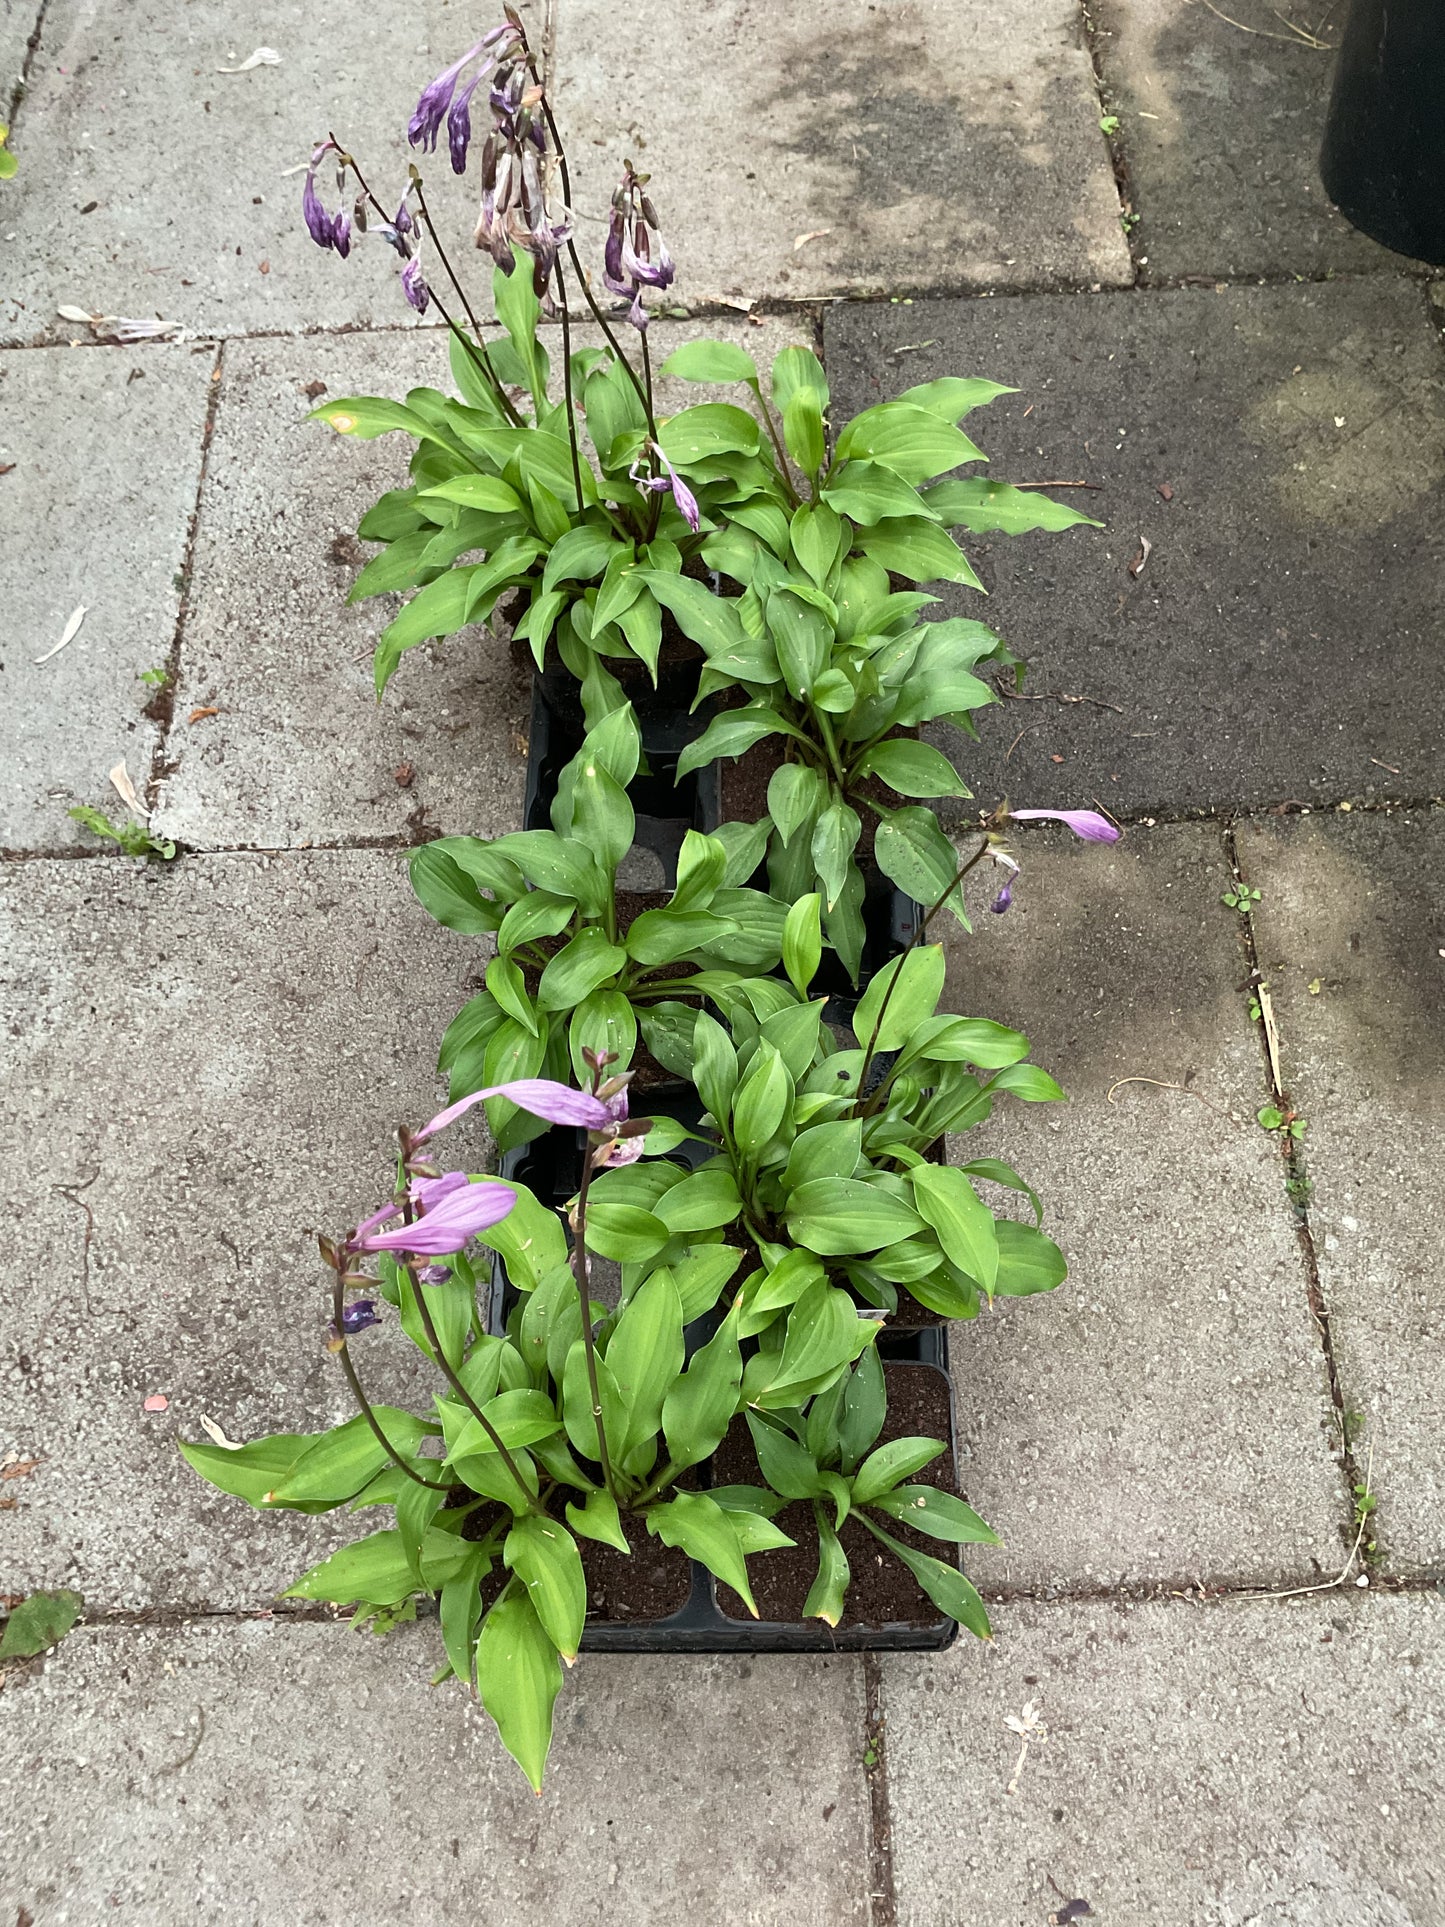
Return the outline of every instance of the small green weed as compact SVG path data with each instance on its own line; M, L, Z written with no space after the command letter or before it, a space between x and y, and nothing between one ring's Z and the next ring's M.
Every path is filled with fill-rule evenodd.
M1241 914L1248 914L1261 900L1261 890L1240 882L1232 885L1222 896L1221 900L1226 906L1234 909Z
M1257 1121L1267 1132L1280 1132L1297 1141L1302 1138L1307 1128L1307 1119L1290 1109L1282 1110L1274 1104L1266 1104L1256 1112Z
M96 809L89 806L77 806L67 813L94 833L116 843L126 855L141 858L156 858L167 862L175 857L177 845L172 840L156 835L143 824L130 819L118 824Z
M1099 123L1100 130L1107 136L1111 137L1118 132L1120 125L1120 120L1118 116L1113 114L1106 114L1100 118Z

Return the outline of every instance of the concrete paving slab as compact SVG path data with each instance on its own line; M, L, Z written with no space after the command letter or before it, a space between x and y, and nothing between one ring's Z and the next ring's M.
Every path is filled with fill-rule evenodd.
M0 0L0 96L8 106L12 89L21 75L28 39L34 28L40 12L40 0Z
M319 381L333 397L361 393L401 396L417 384L449 385L445 342L431 331L229 343L196 541L175 716L167 751L176 771L165 785L158 821L187 844L281 846L365 836L406 836L426 824L488 835L514 826L521 810L530 689L506 647L482 629L413 650L378 706L371 669L374 641L402 603L390 595L347 607L350 584L374 550L354 537L359 518L384 489L404 484L412 442L395 435L361 443L307 419ZM195 709L220 711L190 721Z
M1309 1119L1302 1160L1313 1185L1308 1214L1346 1402L1362 1416L1355 1451L1379 1495L1378 1536L1389 1568L1445 1572L1445 1290L1441 1283L1438 1195L1445 1098L1445 814L1431 812L1242 821L1237 831L1241 865L1262 896L1253 922L1278 1024L1284 1073L1294 1104Z
M1070 1095L1069 1107L1003 1104L988 1125L953 1143L952 1156L1001 1155L1035 1184L1045 1204L1044 1226L1069 1256L1072 1275L1053 1295L1006 1303L954 1331L952 1363L965 1490L1005 1541L1002 1549L969 1548L969 1571L982 1588L1169 1587L1203 1581L1266 1583L1339 1570L1347 1509L1335 1460L1327 1381L1277 1150L1252 1119L1266 1095L1258 1046L1247 1021L1237 914L1219 904L1230 877L1217 831L1202 825L1134 832L1116 848L1077 844L1063 832L1021 833L1012 839L1023 868L1008 916L979 915L976 935L949 939L949 1007L1015 1024ZM994 1208L1024 1216L1024 1201L988 1186Z
M855 409L944 373L983 374L1019 387L968 422L999 480L1092 482L1093 491L1055 491L1105 522L1105 529L965 541L993 597L953 590L943 606L987 619L1031 662L1028 692L1087 701L1008 702L982 716L983 749L967 748L961 766L980 795L1050 806L1099 799L1122 816L1268 802L1436 794L1445 788L1445 749L1435 720L1445 702L1445 662L1435 640L1445 573L1445 374L1421 289L1406 279L1379 277L1347 284L831 309L824 336L839 422ZM1361 637L1390 673L1372 675L1362 700Z
M150 774L158 726L144 714L157 692L139 679L145 670L166 665L172 647L189 523L196 497L214 353L168 347L139 353L124 349L58 349L0 355L0 458L8 538L0 552L0 599L8 615L0 703L0 844L12 849L94 847L95 838L67 817L69 807L83 802L125 817L106 774L122 758L142 790ZM75 608L85 607L84 624L63 650L54 654Z
M25 163L6 191L0 339L26 341L66 334L55 310L65 304L112 316L154 317L208 334L397 323L410 315L397 288L397 258L380 242L358 245L347 262L314 246L300 218L301 177L294 172L329 130L354 151L383 201L399 198L410 157L404 130L421 88L463 50L465 25L445 0L382 0L359 15L336 0L287 0L242 18L225 0L147 0L127 7L123 23L95 0L54 0L47 13L15 139ZM475 221L475 183L455 182L444 156L427 162L428 198L467 235ZM138 102L163 146L134 138ZM282 58L231 74L263 43Z
M1146 281L1169 280L1191 275L1224 278L1400 269L1405 260L1355 230L1330 202L1319 177L1319 159L1343 8L1317 37L1331 43L1323 50L1289 34L1269 0L1241 0L1213 11L1188 0L1097 0L1095 41L1107 109L1118 116L1133 209L1141 218L1133 239ZM1294 17L1309 25L1326 7L1301 9Z
M479 1708L456 1687L427 1684L442 1649L435 1623L405 1628L383 1641L339 1627L281 1622L79 1630L43 1666L7 1680L3 1900L37 1922L97 1923L130 1912L160 1926L205 1917L347 1927L364 1920L632 1923L666 1927L683 1918L785 1927L806 1920L861 1927L869 1920L868 1796L864 1785L861 1663L851 1659L583 1658L565 1682L544 1794L535 1798Z
M1096 1601L1006 1609L993 1648L970 1642L936 1657L883 1660L898 1927L1034 1927L1081 1898L1102 1921L1212 1927L1436 1927L1445 1917L1445 1823L1436 1790L1445 1761L1445 1605L1435 1596L1329 1596L1280 1603L1148 1604ZM1020 1736L1004 1725L1031 1704L1048 1731L1019 1764Z
M759 8L741 0L702 9L638 0L623 36L604 0L576 0L559 11L557 100L571 142L578 206L601 217L624 156L646 167L678 274L675 292L683 303L941 288L1121 283L1132 278L1091 70L1072 0L1011 0L1011 4L963 8L932 0L880 8L859 0L814 0L784 9Z
M178 1456L176 1437L200 1438L203 1413L241 1442L273 1430L318 1430L350 1414L345 1384L323 1346L328 1297L314 1246L316 1229L343 1230L387 1191L394 1124L427 1117L441 1089L431 1073L435 1044L478 968L476 943L434 926L411 898L399 857L374 851L179 859L167 870L112 860L13 863L3 873L4 1038L6 1217L24 1266L16 1275L0 1358L0 1448L43 1463L5 1490L19 1502L4 1520L0 1591L74 1585L96 1610L178 1604L259 1607L349 1532L323 1517L261 1516L199 1481ZM360 1359L374 1397L423 1395L401 1335L390 1325ZM485 1169L485 1130L461 1126L448 1149L462 1168ZM169 1397L165 1414L142 1411L152 1394Z
M354 538L358 520L383 489L403 483L412 443L397 435L360 443L306 419L321 381L332 396L373 392L399 398L419 383L451 389L445 341L431 331L229 343L196 543L174 726L167 745L175 772L165 786L158 822L188 845L273 847L372 836L408 836L427 823L449 832L496 834L515 826L521 811L530 703L530 658L519 670L507 644L481 627L408 653L379 707L374 694L371 650L402 600L388 595L347 607L346 597L360 566L375 551ZM774 316L760 328L738 321L653 326L652 352L659 367L677 341L704 333L740 340L762 361L812 331ZM663 409L710 397L698 387L668 381L658 386Z

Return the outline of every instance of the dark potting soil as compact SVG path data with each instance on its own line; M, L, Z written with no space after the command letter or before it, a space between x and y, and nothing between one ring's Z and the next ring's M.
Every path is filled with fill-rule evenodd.
M852 1574L840 1626L935 1625L942 1616L906 1567L851 1516L839 1534ZM945 1452L908 1482L958 1490L951 1442L950 1386L946 1377L932 1366L896 1363L884 1365L889 1411L878 1443L901 1437L923 1436L944 1440ZM796 1542L795 1546L760 1553L748 1560L749 1578L761 1620L798 1623L817 1572L817 1531L810 1503L794 1502L777 1514L775 1523ZM746 1421L738 1418L712 1460L712 1484L763 1484ZM882 1518L879 1523L902 1543L948 1561L952 1547ZM730 1589L718 1583L719 1606L730 1618L747 1619L746 1610Z
M577 1536L587 1588L587 1620L619 1624L640 1624L669 1618L686 1603L692 1588L691 1564L686 1555L649 1535L641 1519L624 1514L621 1525L632 1549L628 1556L611 1546ZM499 1517L498 1509L490 1505L479 1508L466 1523L462 1536L480 1540ZM484 1605L492 1604L508 1577L500 1558L480 1588Z
M721 766L722 815L725 821L757 822L768 815L768 786L773 774L787 760L784 739L773 736L754 745L736 759L723 759ZM879 817L865 805L871 800L890 810L904 806L909 800L876 779L868 778L858 785L854 801L863 800L863 807L858 808L861 827L855 858L866 877L878 874L874 854L875 837ZM895 735L916 737L917 730L898 730Z

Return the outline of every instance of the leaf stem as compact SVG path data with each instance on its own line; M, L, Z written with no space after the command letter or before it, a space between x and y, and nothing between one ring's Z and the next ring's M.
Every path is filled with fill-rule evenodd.
M583 1172L577 1200L573 1255L574 1273L579 1294L582 1334L594 1421L605 1486L615 1503L618 1497L608 1449L596 1364L595 1344L592 1329L590 1290L586 1241L586 1205L591 1175L590 1146L584 1157ZM599 1081L599 1073L593 1072L594 1091Z
M333 1323L338 1343L338 1355L352 1393L370 1429L395 1465L416 1483L429 1489L451 1491L451 1481L437 1482L423 1477L401 1456L386 1435L361 1385L350 1356L343 1324L344 1300L344 1275L339 1269L335 1275L333 1291Z

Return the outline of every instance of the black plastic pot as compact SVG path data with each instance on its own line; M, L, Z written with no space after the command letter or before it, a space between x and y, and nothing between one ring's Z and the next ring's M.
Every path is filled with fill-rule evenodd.
M1445 0L1354 0L1342 37L1321 155L1321 174L1326 191L1352 224L1383 245L1418 260L1445 266Z

